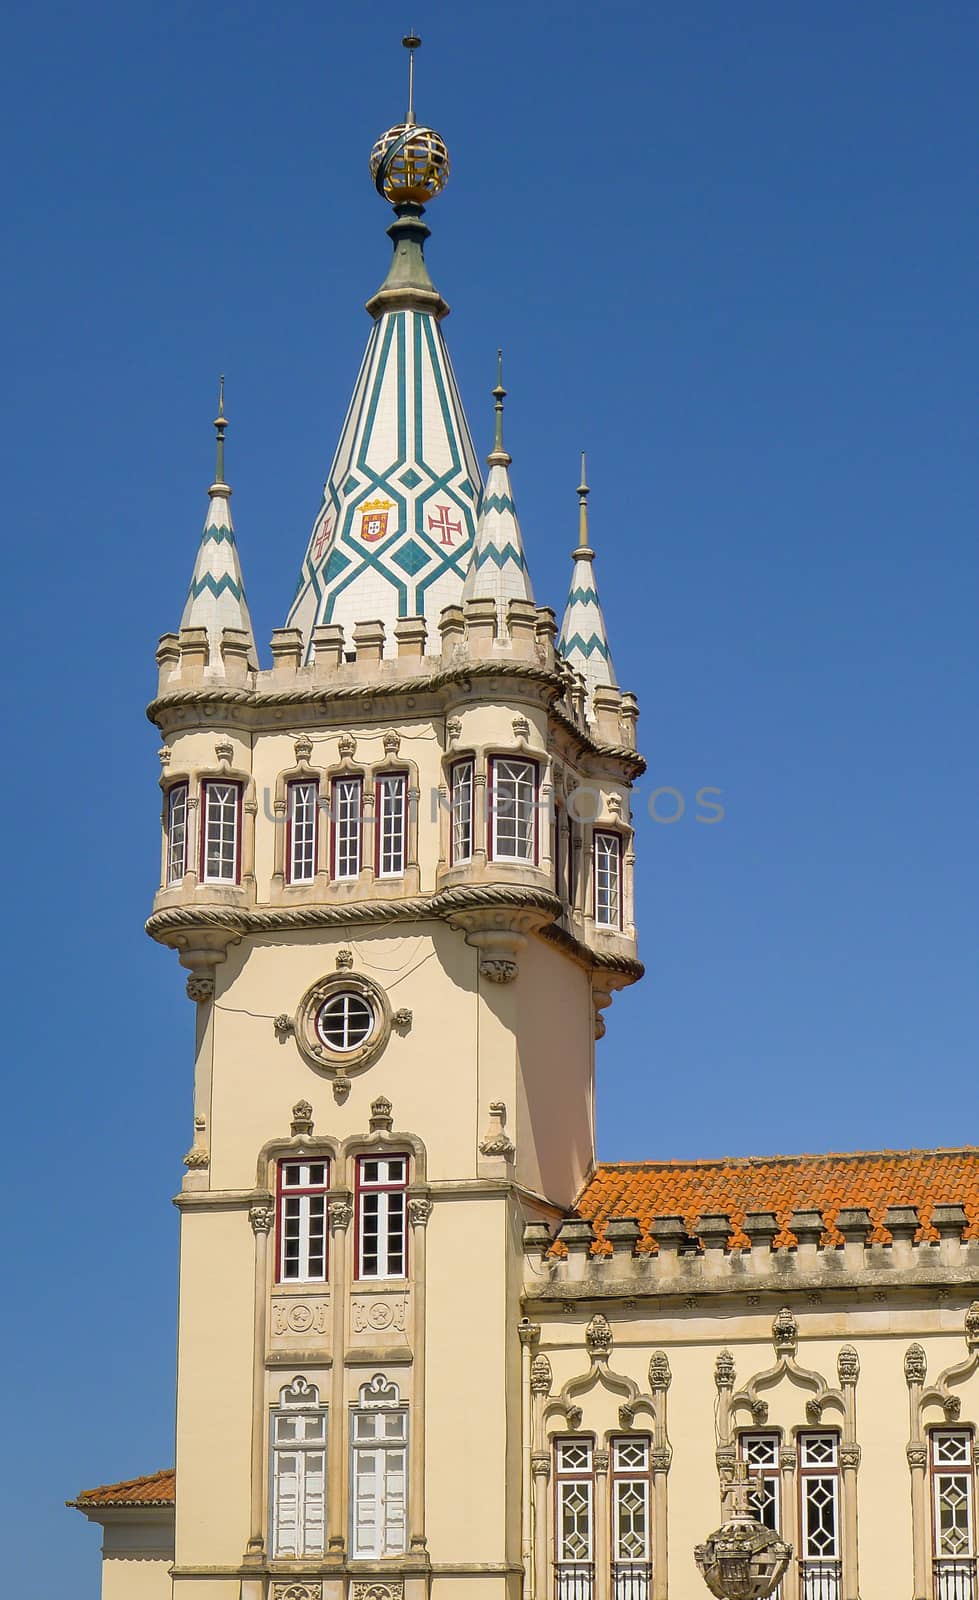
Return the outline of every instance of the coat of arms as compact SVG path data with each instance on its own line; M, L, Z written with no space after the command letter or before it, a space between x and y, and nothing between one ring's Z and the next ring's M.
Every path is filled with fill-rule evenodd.
M393 502L378 498L367 502L358 508L361 515L360 538L366 542L377 542L384 538L387 532L389 513L394 506Z

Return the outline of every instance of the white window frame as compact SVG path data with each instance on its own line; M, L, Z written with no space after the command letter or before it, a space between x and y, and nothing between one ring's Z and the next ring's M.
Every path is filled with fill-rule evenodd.
M166 884L170 886L181 881L186 874L188 849L189 784L185 781L172 784L167 791L167 827L166 834L167 868Z
M408 1405L402 1402L398 1386L379 1372L358 1391L358 1402L351 1410L350 1445L350 1546L352 1559L373 1559L405 1553L407 1547L409 1482L408 1475ZM365 1510L373 1510L373 1538L367 1539ZM368 1455L380 1458L371 1475L364 1464ZM370 1474L374 1479L374 1494L368 1497L363 1485Z
M594 830L593 841L594 916L596 926L616 931L622 928L622 841L619 834L605 830Z
M647 1600L651 1590L652 1560L652 1514L651 1441L647 1435L612 1437L610 1444L610 1494L612 1579L611 1592L613 1600ZM629 1508L624 1506L624 1499L629 1492L640 1495L642 1509L642 1546L640 1550L623 1548L624 1540L635 1531L634 1527L623 1528L623 1513L629 1515ZM640 1460L629 1459L638 1455Z
M356 1179L357 1223L357 1278L368 1281L387 1280L403 1280L407 1275L407 1188L409 1176L408 1154L396 1153L383 1156L365 1155L358 1157ZM377 1168L376 1176L366 1178L365 1173ZM369 1248L376 1236L376 1250ZM398 1169L401 1176L391 1176Z
M594 1440L590 1436L578 1437L554 1438L554 1520L555 1592L556 1600L588 1600L594 1588L595 1520ZM564 1524L565 1501L576 1491L580 1491L585 1502L584 1521L585 1552L569 1551ZM572 1455L583 1456L583 1460L573 1462ZM576 1511L576 1531L581 1532Z
M781 1475L781 1435L775 1430L743 1430L738 1435L738 1460L749 1468L751 1476L762 1479L764 1486L760 1500L758 1494L752 1494L752 1513L775 1532L781 1532L782 1520Z
M329 1242L327 1193L329 1185L329 1163L326 1158L316 1161L298 1161L283 1157L278 1164L278 1222L277 1281L281 1283L328 1282L328 1252ZM297 1181L291 1183L287 1175L294 1170L298 1175ZM296 1251L287 1251L287 1244L298 1246Z
M201 810L201 882L208 884L226 884L237 885L240 881L242 786L239 781L214 778L202 779ZM217 855L211 855L212 823L214 828ZM216 858L221 869L217 872L210 870L210 862Z
M839 1435L833 1432L813 1431L798 1434L800 1600L836 1600L841 1591L843 1524L842 1485L839 1457ZM810 1513L813 1508L814 1484L822 1493L829 1492L833 1509L832 1524L833 1546L831 1550L814 1548L814 1526ZM820 1459L828 1444L832 1448L829 1460Z
M359 775L334 778L331 792L333 819L333 877L339 881L351 881L359 876L362 865L363 839L362 815L363 803L363 780Z
M326 1547L327 1492L328 1407L319 1403L319 1390L301 1376L280 1391L279 1405L272 1409L270 1432L270 1550L273 1557L298 1557L323 1555ZM290 1475L295 1477L294 1511L289 1508L286 1484ZM302 1436L291 1440L280 1436L291 1426ZM289 1458L295 1458L294 1473L286 1466Z
M976 1538L975 1473L972 1430L967 1428L941 1427L929 1430L929 1469L931 1482L932 1542L936 1600L976 1600ZM954 1481L965 1496L967 1547L957 1551L941 1548L943 1541L941 1522L942 1496Z
M319 790L316 779L301 778L289 781L287 788L287 831L286 880L290 885L312 882L315 878L318 835Z
M408 807L407 776L405 772L379 774L376 779L375 797L377 838L377 875L382 878L400 877L404 875L407 853Z
M511 757L492 757L490 763L490 809L489 828L492 859L536 865L538 860L538 812L539 768L536 762L528 759Z
M463 758L453 763L450 769L450 865L460 865L471 861L473 853L474 835L474 762L472 758Z

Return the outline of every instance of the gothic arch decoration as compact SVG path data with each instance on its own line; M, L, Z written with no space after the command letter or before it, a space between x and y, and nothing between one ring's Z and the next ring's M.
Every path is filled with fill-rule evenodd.
M939 1410L944 1423L955 1423L961 1420L961 1396L951 1391L979 1371L979 1301L975 1301L965 1311L963 1328L967 1350L965 1358L944 1368L933 1384L926 1387L927 1359L924 1348L918 1342L909 1345L904 1358L904 1373L909 1395L909 1439L906 1452L911 1481L914 1592L915 1600L925 1600L929 1593L931 1515L928 1486L928 1445L926 1410Z
M585 1330L585 1346L589 1360L588 1369L567 1381L557 1395L552 1395L553 1377L549 1356L540 1351L530 1362L532 1519L537 1594L546 1595L550 1554L554 1540L552 1496L548 1493L553 1436L564 1426L577 1431L584 1417L579 1399L599 1388L621 1398L617 1413L620 1430L631 1430L639 1413L648 1416L650 1437L652 1563L650 1600L667 1600L667 1481L672 1459L667 1422L667 1395L673 1377L666 1351L653 1350L648 1364L649 1395L642 1392L634 1379L612 1370L609 1364L614 1341L608 1319L600 1312L591 1318ZM609 1436L596 1429L597 1446L594 1452L596 1492L596 1530L599 1540L607 1539L608 1509ZM607 1565L608 1552L599 1546L599 1562Z
M833 1388L821 1373L801 1365L797 1360L799 1329L794 1313L784 1306L771 1323L775 1362L756 1373L736 1391L736 1366L730 1350L722 1350L715 1360L715 1414L716 1456L722 1504L736 1468L738 1413L746 1413L755 1428L768 1423L769 1407L762 1393L785 1381L808 1394L804 1407L804 1423L821 1425L828 1409L840 1413L840 1463L842 1478L842 1600L858 1600L857 1515L857 1476L861 1452L857 1441L856 1388L860 1373L859 1355L852 1345L843 1345L837 1354L837 1386ZM779 1454L782 1500L786 1515L782 1535L798 1550L798 1454L794 1440L782 1443ZM792 1566L780 1590L785 1600L797 1600L798 1570Z

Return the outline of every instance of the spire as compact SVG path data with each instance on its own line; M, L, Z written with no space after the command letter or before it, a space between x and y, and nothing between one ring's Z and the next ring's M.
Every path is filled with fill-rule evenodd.
M590 492L586 477L585 452L581 454L581 481L577 490L579 502L579 526L578 545L572 553L573 569L571 588L557 646L573 668L584 676L589 694L598 686L615 686L615 674L608 643L604 619L599 601L593 567L595 553L590 543L588 520L588 496Z
M498 380L493 392L495 407L494 447L487 458L489 470L478 523L472 559L462 591L463 601L474 599L495 599L500 620L505 625L507 605L511 598L533 602L534 598L515 509L509 474L511 459L503 444L503 404L506 394L502 381L502 350L498 354Z
M409 52L409 102L407 120L383 133L371 152L370 167L376 190L394 209L394 220L388 230L395 248L387 278L366 305L374 323L306 551L287 625L302 630L308 659L316 625L339 624L349 639L357 622L379 619L385 624L387 654L395 652L394 627L399 618L423 616L434 639L441 609L459 604L471 557L482 490L480 470L440 326L449 309L430 278L422 249L430 231L423 219L424 207L441 193L449 176L448 152L440 134L414 120L414 63L420 40L413 32L402 41Z
M208 490L210 501L180 627L206 628L208 636L210 666L220 665L221 632L225 628L242 629L248 636L249 664L256 668L258 663L235 539L230 504L231 489L224 480L224 448L227 423L224 412L224 375L220 380L218 415L215 419L216 441L215 480Z

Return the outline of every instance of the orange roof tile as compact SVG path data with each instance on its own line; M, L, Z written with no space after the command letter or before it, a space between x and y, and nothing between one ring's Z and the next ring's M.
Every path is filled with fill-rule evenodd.
M822 1214L827 1245L843 1243L833 1223L840 1208L867 1207L872 1219L871 1239L887 1243L891 1236L882 1223L888 1206L916 1206L922 1223L920 1238L937 1238L929 1222L934 1204L961 1203L968 1217L967 1238L979 1238L979 1148L895 1151L662 1162L610 1163L599 1165L577 1200L573 1214L592 1221L600 1242L608 1220L636 1217L642 1230L639 1250L656 1250L653 1217L680 1214L694 1236L700 1215L726 1212L732 1219L732 1246L745 1247L749 1243L741 1228L747 1211L775 1211L781 1231L775 1240L779 1245L797 1243L788 1226L793 1210L816 1210ZM610 1247L602 1242L592 1248L606 1254Z
M113 1484L100 1486L80 1492L76 1500L67 1502L69 1506L85 1509L91 1507L173 1506L175 1502L175 1469L161 1469L152 1474Z

